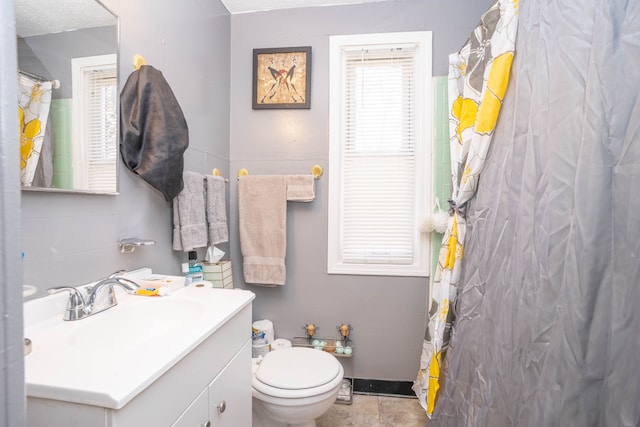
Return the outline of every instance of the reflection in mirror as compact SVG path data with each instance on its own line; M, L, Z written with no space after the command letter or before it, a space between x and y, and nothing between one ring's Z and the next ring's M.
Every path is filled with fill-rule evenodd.
M22 186L24 190L78 192L105 194L117 194L118 136L118 120L117 113L118 91L117 83L118 19L97 0L16 0L16 27L18 51L18 73L21 158L20 163Z

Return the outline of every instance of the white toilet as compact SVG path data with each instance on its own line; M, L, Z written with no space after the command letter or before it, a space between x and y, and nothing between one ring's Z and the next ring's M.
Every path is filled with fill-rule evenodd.
M336 400L345 371L339 361L329 353L311 348L292 347L269 352L262 358L253 360L252 392L253 396L253 427L316 427L315 420L327 411Z

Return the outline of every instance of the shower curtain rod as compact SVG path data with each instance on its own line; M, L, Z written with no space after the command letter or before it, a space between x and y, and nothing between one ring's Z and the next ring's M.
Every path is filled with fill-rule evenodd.
M44 82L51 81L53 88L56 89L60 88L60 81L56 79L54 80L49 80L37 75L27 72L20 70L18 70L19 73L23 75L34 79L40 82Z

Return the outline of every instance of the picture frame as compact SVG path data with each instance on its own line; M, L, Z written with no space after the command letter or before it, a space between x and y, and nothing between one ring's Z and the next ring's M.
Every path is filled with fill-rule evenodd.
M253 77L252 106L253 110L268 109L310 109L311 69L311 46L299 47L253 49Z

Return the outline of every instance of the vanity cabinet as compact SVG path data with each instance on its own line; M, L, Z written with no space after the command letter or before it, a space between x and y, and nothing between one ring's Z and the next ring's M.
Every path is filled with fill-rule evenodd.
M250 427L252 422L251 415L252 395L246 391L251 389L251 370L247 368L247 360L251 360L251 345L248 341L234 358L209 385L206 389L202 391L189 407L171 427L236 427L243 426Z
M210 427L209 414L209 408L208 389L204 389L187 409L171 427ZM209 425L206 423L209 422Z
M27 383L27 427L120 427L161 426L186 427L207 426L209 421L211 427L251 427L252 400L251 387L251 297L242 302L242 306L226 317L213 333L193 348L141 391L126 401L123 407L101 407L91 403L77 402L30 396ZM132 359L127 363L140 364L146 361ZM127 380L116 375L114 382Z

